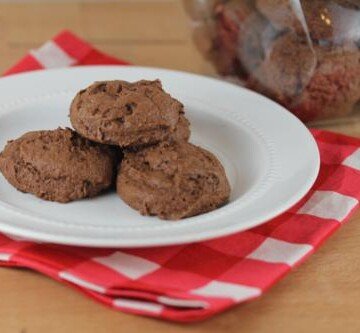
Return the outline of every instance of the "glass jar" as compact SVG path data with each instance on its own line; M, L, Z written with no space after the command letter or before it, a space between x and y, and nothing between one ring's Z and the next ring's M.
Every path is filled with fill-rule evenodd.
M194 23L194 40L200 50L215 66L219 74L226 76L234 76L242 81L244 85L267 96L280 103L305 122L349 116L353 113L360 100L360 0L185 0L184 4Z

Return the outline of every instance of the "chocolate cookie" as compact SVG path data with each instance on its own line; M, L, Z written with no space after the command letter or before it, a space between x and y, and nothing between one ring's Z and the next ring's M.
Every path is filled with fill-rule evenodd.
M163 219L175 220L211 211L224 204L228 200L230 193L230 187L224 169L218 159L212 154L206 150L186 142L176 142L172 143L165 143L134 153L126 153L120 168L117 180L117 191L120 197L130 206L139 211L144 215L156 215Z
M9 183L20 191L34 194L42 199L64 203L87 197L93 197L113 184L115 170L115 154L107 147L103 147L86 140L70 129L56 129L58 130L30 132L13 141L9 141L4 150L0 155L0 170Z
M330 51L318 47L315 49L318 59L318 65L310 81L299 98L294 101L291 107L292 111L306 121L316 120L319 118L329 118L337 116L345 116L351 113L356 103L360 101L360 52L355 49L339 47L335 48Z
M244 22L256 14L252 0L244 0L240 1L236 0L231 0L229 1L217 3L214 9L214 13L215 27L214 25L215 34L212 47L209 56L214 63L219 73L226 75L237 73L241 77L247 77L237 56L237 50L243 46L239 39L243 34Z
M344 45L344 43L356 41L360 39L360 31L359 27L360 23L360 2L356 0L302 0L302 6L305 19L311 39L317 44L322 45Z
M289 0L256 0L256 6L263 15L268 18L277 29L284 30L291 30L302 36L308 34L313 42L320 45L342 45L345 41L350 41L354 42L360 38L359 26L360 18L360 3L356 0L303 0L296 2Z
M316 45L310 48L307 42L292 32L288 32L275 40L268 52L264 61L254 73L248 83L249 87L276 100L290 110L303 121L309 121L337 116L344 116L350 113L355 105L360 99L360 53L355 45L340 46L329 49Z
M189 123L185 118L183 105L164 91L160 81L141 81L131 83L123 81L111 81L97 82L86 89L79 92L73 101L70 110L71 123L77 132L88 139L101 143L114 145L118 145L124 148L133 148L137 146L149 145L168 140L188 140L190 134Z
M291 32L280 36L269 46L264 59L260 66L252 72L250 85L253 84L256 89L277 100L285 105L301 94L310 81L316 68L317 62L317 57L313 49L308 44L306 40Z
M279 35L279 31L274 28L267 19L260 14L256 13L246 19L241 26L241 32L239 35L237 53L238 58L240 61L245 72L250 75L262 64L268 52L270 46Z

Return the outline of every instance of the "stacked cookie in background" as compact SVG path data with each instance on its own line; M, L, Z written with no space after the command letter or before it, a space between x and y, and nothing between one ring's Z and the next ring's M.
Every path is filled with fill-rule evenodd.
M29 132L18 139L9 142L0 156L0 170L9 183L21 191L34 194L40 198L63 203L88 197L93 197L106 190L116 186L118 194L127 204L145 215L156 215L163 219L175 220L211 211L227 202L230 194L230 187L223 167L216 157L209 152L188 142L190 135L190 124L184 113L184 106L164 91L160 81L147 81L143 80L138 82L112 81L97 82L76 94L70 108L70 119L75 131L67 128L48 131Z
M202 1L188 1L199 5L212 3L207 14L196 13L195 8L188 8L194 20L200 20L194 33L198 46L205 55L212 60L220 74L236 76L250 88L270 97L283 105L305 122L322 119L347 116L354 110L354 106L360 101L360 2L356 0L212 0Z

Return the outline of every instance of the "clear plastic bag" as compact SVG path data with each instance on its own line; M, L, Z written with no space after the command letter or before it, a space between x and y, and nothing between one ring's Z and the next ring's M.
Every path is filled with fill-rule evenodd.
M192 19L194 28L194 40L201 52L213 63L220 75L239 77L245 85L279 102L305 122L346 116L351 114L360 99L360 0L184 0L185 7Z

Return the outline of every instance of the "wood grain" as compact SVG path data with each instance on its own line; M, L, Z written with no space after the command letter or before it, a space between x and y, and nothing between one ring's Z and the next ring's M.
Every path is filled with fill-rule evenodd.
M30 49L38 46L61 30L66 28L75 32L102 50L116 56L130 61L139 65L152 66L157 66L201 73L212 72L210 65L203 61L202 57L196 50L191 40L190 31L190 24L179 2L157 1L148 2L92 3L54 3L46 5L42 4L0 4L0 52L1 56L0 67L0 73L10 66Z
M359 257L360 213L355 216L322 247L316 254L258 300L238 307L214 318L201 323L186 325L174 324L120 313L98 304L72 289L51 280L36 273L20 269L0 269L0 333L97 332L209 332L356 332L360 332L360 262ZM77 3L73 2L40 4L16 3L0 4L0 72L4 71L31 48L36 47L64 28L71 29L106 52L141 65L165 67L213 75L212 67L204 61L191 42L189 23L179 1L123 1L115 3ZM355 120L349 123L327 125L323 127L351 135L360 136L360 123Z

